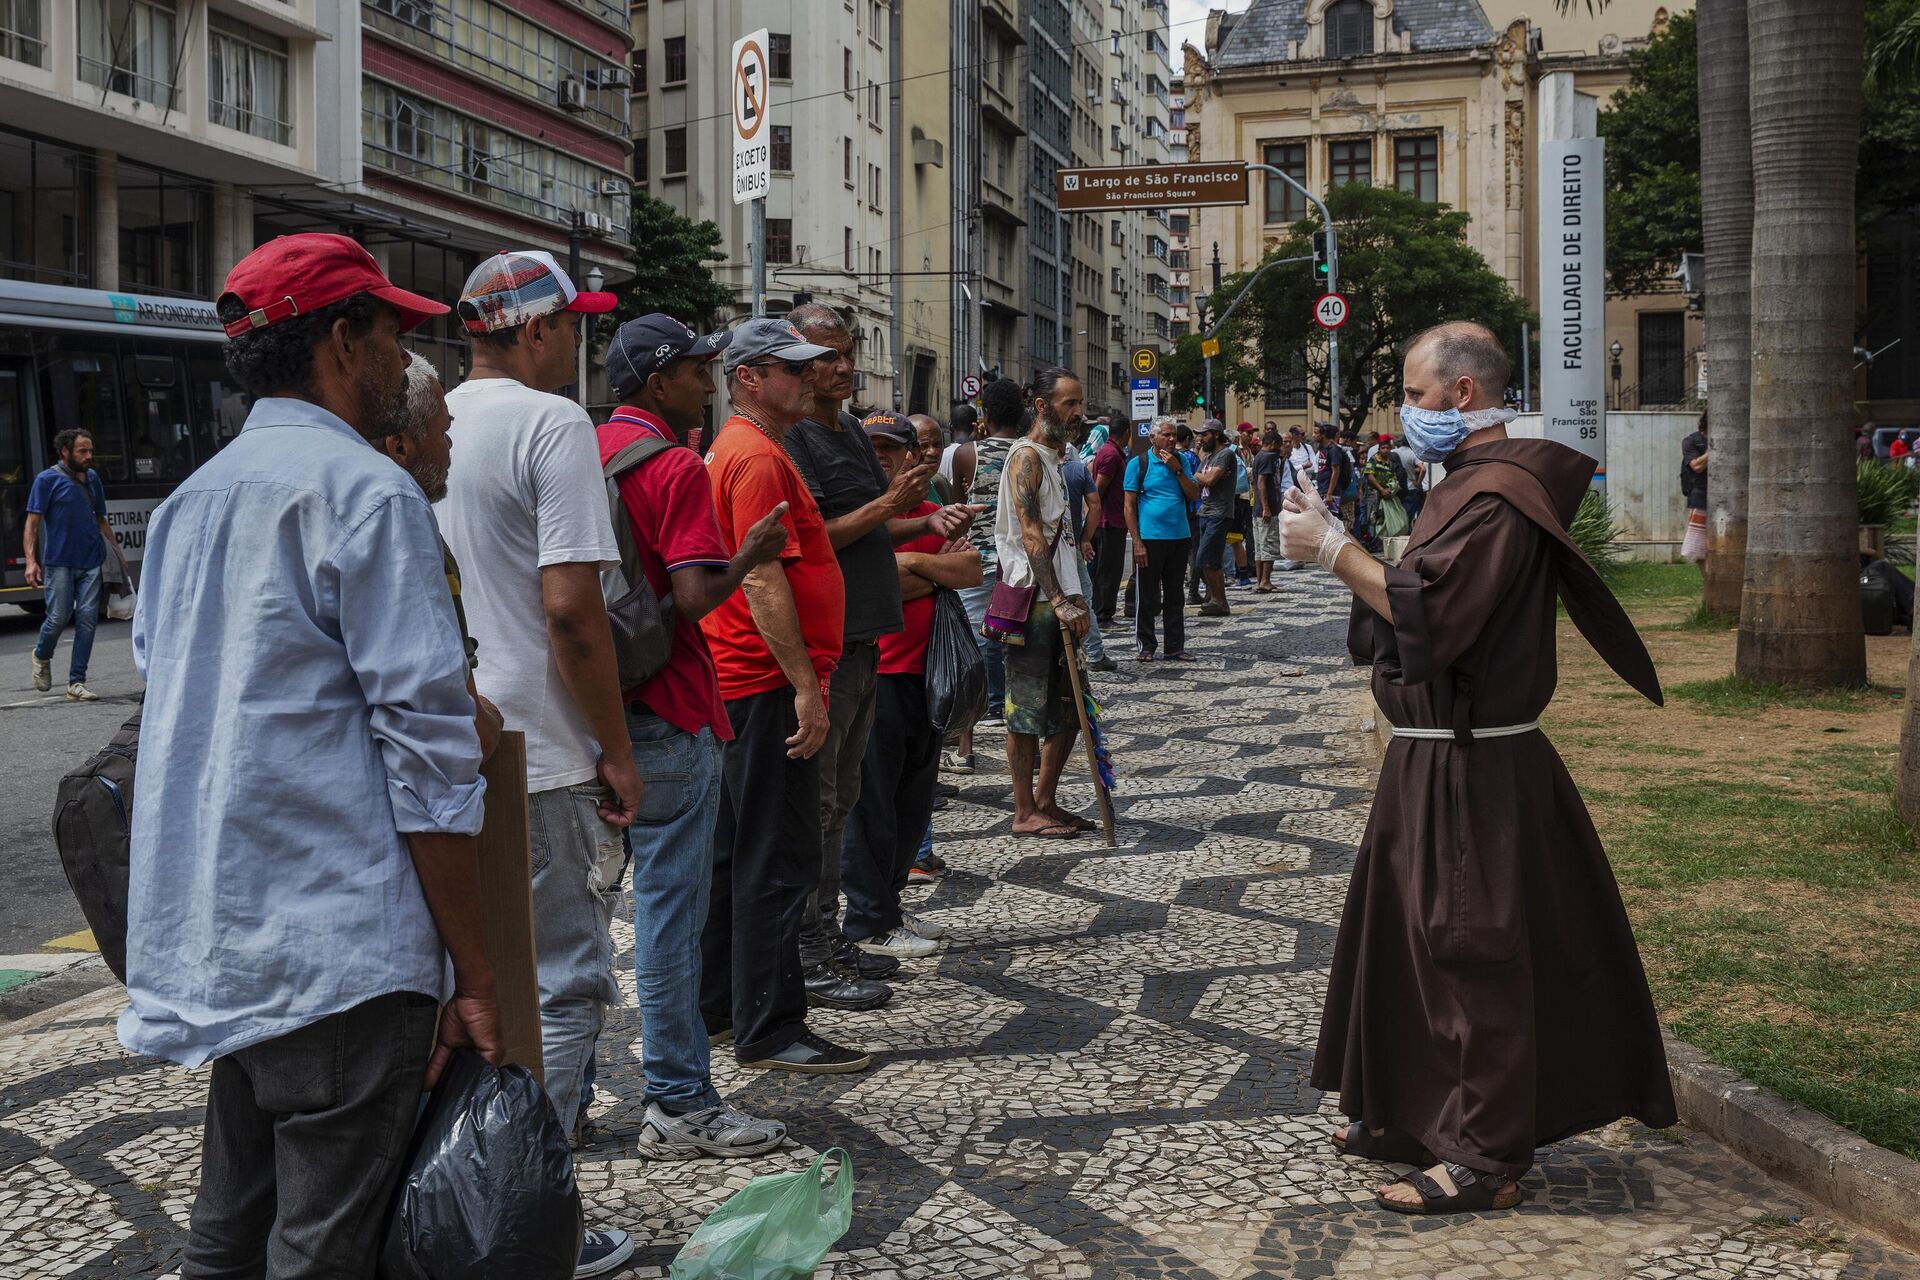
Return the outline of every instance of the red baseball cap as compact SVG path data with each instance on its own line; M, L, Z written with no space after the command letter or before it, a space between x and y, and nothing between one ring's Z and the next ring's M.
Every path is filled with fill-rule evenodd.
M401 331L406 332L431 317L448 313L449 307L393 285L369 252L360 243L339 234L303 233L281 236L255 249L232 268L223 286L220 302L232 297L248 308L248 314L223 326L230 339L296 316L303 315L365 292L399 310Z

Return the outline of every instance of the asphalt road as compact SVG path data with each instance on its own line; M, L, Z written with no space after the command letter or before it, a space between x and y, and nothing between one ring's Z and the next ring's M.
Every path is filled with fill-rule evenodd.
M31 687L31 655L40 621L12 606L0 606L0 956L36 952L47 942L84 928L85 922L67 886L51 836L52 807L59 780L104 745L131 714L143 686L133 669L129 622L100 622L86 683L102 700L89 704L67 702L64 696L72 633L70 629L61 637L53 664L53 692L40 694Z

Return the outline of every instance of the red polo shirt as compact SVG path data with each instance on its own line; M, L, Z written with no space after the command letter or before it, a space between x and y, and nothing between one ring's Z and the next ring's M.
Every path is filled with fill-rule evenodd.
M642 569L655 593L665 600L670 594L672 571L695 566L727 566L732 558L721 536L705 465L691 449L675 445L623 474L618 489L634 534ZM709 725L721 741L731 740L733 734L722 703L715 663L700 625L676 625L668 666L646 683L623 692L627 702L638 702L682 732L695 733ZM623 406L597 432L602 466L623 447L650 436L675 440L667 424L647 411Z
M903 674L924 675L935 602L933 594L903 603L904 631L879 636L877 674ZM947 540L937 534L929 533L894 548L897 554L902 552L939 553ZM905 520L923 517L939 510L938 504L929 501L893 519Z

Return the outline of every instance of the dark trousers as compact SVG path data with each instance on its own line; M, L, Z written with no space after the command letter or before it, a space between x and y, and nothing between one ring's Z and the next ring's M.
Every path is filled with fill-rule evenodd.
M804 1031L807 1005L799 954L799 936L808 896L817 879L820 859L819 768L817 759L790 760L786 740L798 731L791 688L785 686L725 703L736 736L723 753L721 795L714 841L713 885L702 941L701 1008L709 1032L733 1026L735 1056L742 1062L763 1058L789 1047Z
M1096 617L1104 624L1109 623L1115 614L1119 587L1124 575L1127 555L1127 531L1124 527L1114 528L1102 527L1099 531L1093 568L1094 610Z
M1188 562L1184 580L1188 600L1197 603L1205 598L1204 582L1201 576L1202 565L1199 558L1200 540L1200 518L1197 512L1190 510L1187 514L1189 537L1185 545Z
M1135 580L1139 590L1135 618L1136 636L1140 650L1151 653L1156 649L1154 619L1156 611L1162 615L1168 654L1184 651L1184 611L1183 586L1192 539L1162 540L1146 539L1147 565L1136 569Z
M942 738L928 720L924 676L894 673L877 677L873 728L867 744L858 799L847 817L841 854L843 890L848 904L844 924L846 936L856 941L879 935L902 924L900 895L931 818Z
M203 1139L202 1174L180 1273L187 1280L258 1280L368 1280L373 1276L387 1211L411 1138L437 1022L437 1002L427 995L401 992L385 995L267 1041L234 1052L212 1063Z

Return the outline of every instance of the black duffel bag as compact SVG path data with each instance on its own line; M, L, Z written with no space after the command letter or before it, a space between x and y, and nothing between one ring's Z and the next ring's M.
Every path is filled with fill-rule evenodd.
M933 595L934 607L927 648L925 682L928 712L934 729L946 738L970 729L985 713L988 687L986 663L959 595L951 589L940 589Z
M116 977L124 983L129 883L130 833L141 710L137 710L106 747L60 781L52 824L53 837L70 887L93 934L100 954Z

